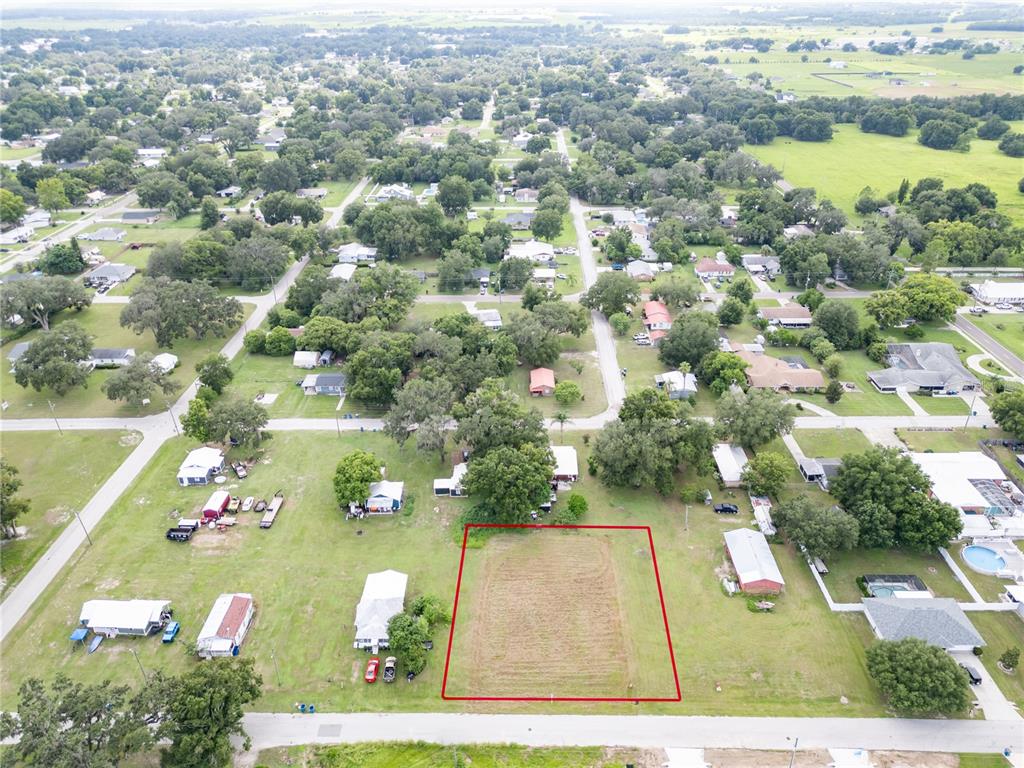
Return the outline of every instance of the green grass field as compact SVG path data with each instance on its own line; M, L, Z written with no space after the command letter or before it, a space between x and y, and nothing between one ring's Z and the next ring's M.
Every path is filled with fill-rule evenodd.
M257 763L272 768L300 765L310 768L452 768L456 755L463 765L471 765L475 768L610 768L630 763L640 764L646 751L635 749L613 749L589 747L534 748L511 745L468 745L455 747L418 742L403 743L359 744L312 747L303 746L261 751Z
M1003 314L997 315L990 314L980 316L968 315L970 321L987 333L1012 352L1020 357L1024 357L1024 316Z
M0 440L0 448L5 459L17 468L23 484L18 494L31 502L30 513L18 519L18 525L27 528L18 538L3 541L0 547L1 590L5 592L16 584L32 566L66 525L74 523L74 513L81 509L134 448L141 436L134 432L102 431L68 431L61 435L55 431L40 432L5 432Z
M258 530L255 519L241 514L240 525L224 534L203 530L188 545L171 544L162 535L170 520L197 509L210 489L177 487L172 476L191 442L169 441L94 531L94 546L81 549L5 641L2 687L10 693L28 673L49 677L59 669L81 680L137 681L138 669L125 662L128 648L136 650L144 667L178 671L194 663L185 652L217 594L229 590L252 591L257 601L257 620L242 652L255 658L264 679L264 697L255 707L288 712L297 699L315 703L320 711L549 711L550 705L461 705L439 700L442 655L436 650L414 685L367 686L359 679L366 655L350 649L352 615L367 572L393 567L410 574L410 595L433 593L450 602L454 596L459 549L454 520L467 501L432 498L431 480L450 473L450 466L374 434L278 433L266 444L263 458L245 482L230 485L232 493L263 495L282 489L289 498L273 530ZM591 503L585 522L652 526L684 696L682 704L557 706L556 711L880 716L884 710L865 672L863 652L872 635L863 617L830 614L804 563L788 546L772 545L788 586L773 614L752 614L742 599L729 599L720 592L718 570L724 565L721 532L751 522L745 499L731 492L715 493L716 500L735 499L745 507L739 518L723 519L702 506L692 508L685 529L683 507L674 497L661 498L649 492L606 488L586 475L575 486ZM157 638L110 640L93 656L72 649L67 639L85 599L100 597L170 597L183 627L179 645L163 647ZM345 523L335 505L330 480L336 459L356 447L377 452L392 479L405 480L409 514ZM575 446L585 467L589 449L575 432L564 441ZM713 487L713 481L686 473L678 482ZM723 637L758 641L723 647ZM826 656L816 652L823 646L836 651ZM435 647L443 650L447 638L440 636Z
M902 574L918 576L937 597L949 597L964 601L970 601L970 595L938 553L923 553L898 550L857 549L834 554L825 560L829 571L823 578L833 599L838 602L859 602L862 595L856 582L857 578L866 574Z
M179 365L171 376L178 388L169 395L157 394L150 405L139 409L119 401L110 401L101 389L102 382L112 374L111 370L96 370L88 377L88 387L74 389L61 398L49 390L38 392L31 388L23 388L16 383L5 359L0 371L0 388L8 406L1 416L6 419L50 417L48 401L53 403L53 411L58 417L105 416L120 416L131 417L150 414L165 409L167 403L172 403L195 378L195 362L222 347L227 337L207 337L201 340L192 337L178 341L169 349L160 349L150 331L140 335L120 326L118 318L122 309L120 305L98 304L80 312L64 311L51 321L51 326L71 320L79 323L95 338L95 347L134 348L136 353L169 351L179 357ZM34 330L17 340L31 342L41 331ZM252 304L242 304L245 318L252 312ZM1 353L6 357L11 345L6 345Z
M996 662L1002 653L1012 647L1024 648L1024 626L1019 617L1007 613L971 613L971 621L987 643L981 662L1006 697L1020 708L1024 707L1024 670L1019 666L1013 674L1007 674L998 668Z
M896 189L903 178L908 178L912 184L924 177L944 178L947 187L958 187L973 182L983 182L997 194L999 210L1019 223L1024 220L1024 197L1015 186L1022 175L1022 162L997 151L996 142L975 139L968 153L933 150L916 142L916 132L900 138L862 132L855 124L836 125L833 139L828 142L801 142L782 137L765 146L746 146L745 151L777 168L787 180L795 185L815 188L820 198L827 198L857 220L853 206L861 189L868 185L883 194Z
M940 431L897 430L898 437L914 452L924 452L929 451L939 453L969 451L978 451L978 441L986 439L999 439L1009 436L1000 430L994 429L985 429L971 428Z
M814 458L838 458L848 453L862 453L872 446L863 433L856 429L800 429L794 430L793 435L805 455Z

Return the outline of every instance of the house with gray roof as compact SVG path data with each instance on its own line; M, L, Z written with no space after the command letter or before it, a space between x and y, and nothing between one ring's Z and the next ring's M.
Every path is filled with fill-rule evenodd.
M899 388L904 388L909 392L923 391L932 393L953 395L963 391L972 391L980 388L980 381L963 366L956 350L951 344L938 342L888 344L887 349L887 361L890 367L880 371L867 372L867 377L878 390L885 393L894 393Z
M78 239L92 241L121 242L127 234L124 230L109 227L105 227L93 232L89 232L78 235Z
M781 271L781 265L779 259L774 256L767 256L759 254L744 254L741 257L742 266L751 274L758 275L765 275L771 279Z
M150 224L155 222L160 216L161 212L158 210L150 210L141 209L137 210L126 210L122 212L121 221L125 223L142 224Z
M132 265L116 263L107 263L99 266L87 273L84 279L84 284L88 287L108 286L126 282L136 273L137 269Z
M105 368L113 368L126 366L132 362L136 356L134 348L94 348L91 352L89 361L94 367Z
M954 598L911 597L902 598L895 592L893 597L862 599L866 616L876 636L883 640L896 641L911 637L920 639L932 645L951 651L969 650L986 644ZM907 595L920 594L903 592Z
M345 373L320 373L307 375L303 380L301 386L306 395L318 395L322 394L340 396L345 394L346 378Z
M527 211L523 212L514 212L507 215L501 221L510 226L513 230L520 231L530 230L535 214L534 212Z

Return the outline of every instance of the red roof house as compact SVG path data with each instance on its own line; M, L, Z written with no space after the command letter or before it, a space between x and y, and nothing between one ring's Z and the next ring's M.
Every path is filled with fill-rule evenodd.
M643 307L644 325L649 330L667 330L671 328L672 322L671 317L667 308L662 302L653 300L645 302Z
M549 396L553 394L555 386L555 378L554 373L551 369L545 368L536 368L530 371L530 385L529 389L531 396Z

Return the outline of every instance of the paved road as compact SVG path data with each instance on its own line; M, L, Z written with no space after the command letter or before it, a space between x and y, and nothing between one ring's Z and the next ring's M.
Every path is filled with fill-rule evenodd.
M955 327L988 352L1013 373L1019 376L1024 376L1024 361L964 316L958 314L954 322Z
M532 746L630 746L650 748L685 747L789 750L798 737L801 749L850 748L936 752L998 752L1009 745L1016 751L1024 750L1024 731L1019 724L995 721L825 718L792 718L557 715L411 714L326 714L306 715L249 713L243 721L255 749L298 744L374 741L421 740L442 744L511 743Z
M331 213L326 223L330 227L337 227L341 221L345 209L353 202L361 196L364 189L370 181L369 177L363 177L338 206L334 208L328 209Z
M492 120L495 107L495 96L493 92L490 98L483 108L482 118L479 127L479 131L485 131L491 127Z
M61 419L61 428L74 429L119 428L135 428L144 435L141 443L118 468L84 507L80 514L83 525L69 524L41 558L0 604L0 641L17 624L87 538L85 530L91 531L124 492L128 489L164 442L177 434L178 424L197 388L194 381L170 409L171 414L163 413L140 419ZM221 352L230 359L242 349L246 328L259 326L275 303L275 294L282 297L309 259L303 259L292 266L275 286L271 293L252 298L256 308L246 322L222 347ZM0 420L0 431L39 428L57 428L53 419Z
M625 386L620 372L612 330L605 316L596 310L591 312L593 329L606 399L610 409L617 410L626 396ZM571 197L570 208L578 237L577 248L582 269L584 288L589 289L597 280L597 268L592 249L584 216L586 209L576 197Z
M115 199L106 205L91 211L58 232L48 237L50 244L66 242L86 229L104 219L112 218L127 208L131 207L138 201L135 192L131 192ZM37 259L45 249L44 243L39 241L10 256L2 265L2 270L7 271L13 269L20 263L25 263Z

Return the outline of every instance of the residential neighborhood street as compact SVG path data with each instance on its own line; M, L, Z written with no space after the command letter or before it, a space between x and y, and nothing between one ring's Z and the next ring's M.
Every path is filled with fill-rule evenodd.
M1018 753L1024 751L1024 730L1018 722L947 720L812 718L560 715L414 714L288 714L248 713L243 721L256 749L295 744L321 744L364 741L421 740L445 744L486 743L512 743L533 746L585 746L689 747L793 750L796 738L802 750L835 747L933 752L1000 752L1007 747Z
M1018 376L1024 377L1024 361L972 322L962 314L957 314L954 323L957 328L995 358L1014 374Z

